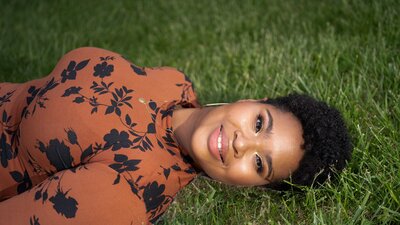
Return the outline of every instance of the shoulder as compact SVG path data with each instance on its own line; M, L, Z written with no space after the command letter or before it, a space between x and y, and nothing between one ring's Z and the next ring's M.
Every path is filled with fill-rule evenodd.
M170 81L177 83L188 83L192 84L191 80L188 77L183 71L176 68L164 66L162 67L145 67L146 71L147 71L151 74L156 76L161 79L167 79Z
M87 54L91 54L95 55L100 54L105 54L120 55L117 53L106 49L98 48L99 47L83 46L85 47L81 47L71 50L64 55Z
M149 75L154 75L161 79L163 78L167 78L174 81L180 82L184 82L192 84L191 80L188 77L182 70L172 67L165 66L157 67L144 67L137 65L129 59L118 53L105 49L94 47L87 46L85 47L80 47L72 50L63 55L63 59L70 58L95 58L102 57L106 59L105 57L119 59L129 64L131 68L136 74L144 76Z

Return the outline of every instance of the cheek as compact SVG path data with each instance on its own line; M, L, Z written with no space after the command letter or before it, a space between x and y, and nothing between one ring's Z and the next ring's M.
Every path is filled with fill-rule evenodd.
M207 174L213 179L220 182L230 185L241 186L253 186L262 185L267 183L267 181L263 179L254 171L254 167L250 165L246 165L245 163L235 163L231 165L227 168L223 168L219 166L215 166L215 164L206 162L207 161L202 161L203 165L203 171Z
M250 120L251 118L247 115L251 115L251 113L246 112L242 112L236 111L238 112L231 112L224 118L226 123L227 121L229 125L233 126L233 130L240 129L244 131L248 131L247 130L246 128L252 123Z
M259 176L258 175L254 170L253 166L249 165L249 163L239 162L238 162L228 168L226 172L226 176L227 182L228 182L234 185L241 185L248 186L259 185L261 181Z
M213 131L223 123L223 118L220 114L216 113L211 113L207 115L207 117L203 119L195 129L192 134L190 138L190 146L193 153L194 160L205 161L203 160L209 161L213 161L213 159L208 149L208 141L209 137Z
M206 151L208 138L206 134L207 133L207 129L204 127L198 127L194 132L191 138L191 147L194 154L195 152L195 155L200 152L204 150Z
M222 165L217 165L214 163L207 162L206 160L201 160L202 167L205 173L215 180L222 182L226 184L235 185L244 185L249 182L245 179L251 175L251 172L247 166L239 164L231 165L228 166L230 167L222 167Z

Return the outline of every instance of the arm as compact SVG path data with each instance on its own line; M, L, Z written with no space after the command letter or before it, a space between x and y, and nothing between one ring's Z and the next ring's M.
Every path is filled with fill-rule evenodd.
M43 225L50 224L147 224L146 210L143 201L138 198L131 190L130 185L122 179L118 185L113 185L117 173L105 164L99 163L91 163L72 169L61 171L48 178L28 191L0 203L0 225L7 224L39 224Z

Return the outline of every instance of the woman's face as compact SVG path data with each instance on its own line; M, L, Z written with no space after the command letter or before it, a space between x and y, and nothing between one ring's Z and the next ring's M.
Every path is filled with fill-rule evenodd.
M228 184L245 186L262 185L270 182L287 178L293 171L297 169L299 162L303 156L304 150L300 148L303 143L301 124L293 114L287 112L283 112L271 105L260 103L256 101L241 101L238 102L214 108L210 110L200 119L191 136L190 154L194 160L201 168L205 173L214 179Z

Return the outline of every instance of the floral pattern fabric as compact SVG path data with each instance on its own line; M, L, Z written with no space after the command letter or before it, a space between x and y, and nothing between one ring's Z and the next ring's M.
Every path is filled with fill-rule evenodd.
M188 184L197 174L190 158L182 153L172 134L171 118L176 107L199 107L191 81L181 72L169 67L146 68L135 65L117 53L97 48L86 47L74 50L63 56L54 69L48 76L21 84L0 82L0 224L146 224L156 222L173 200L178 191Z

